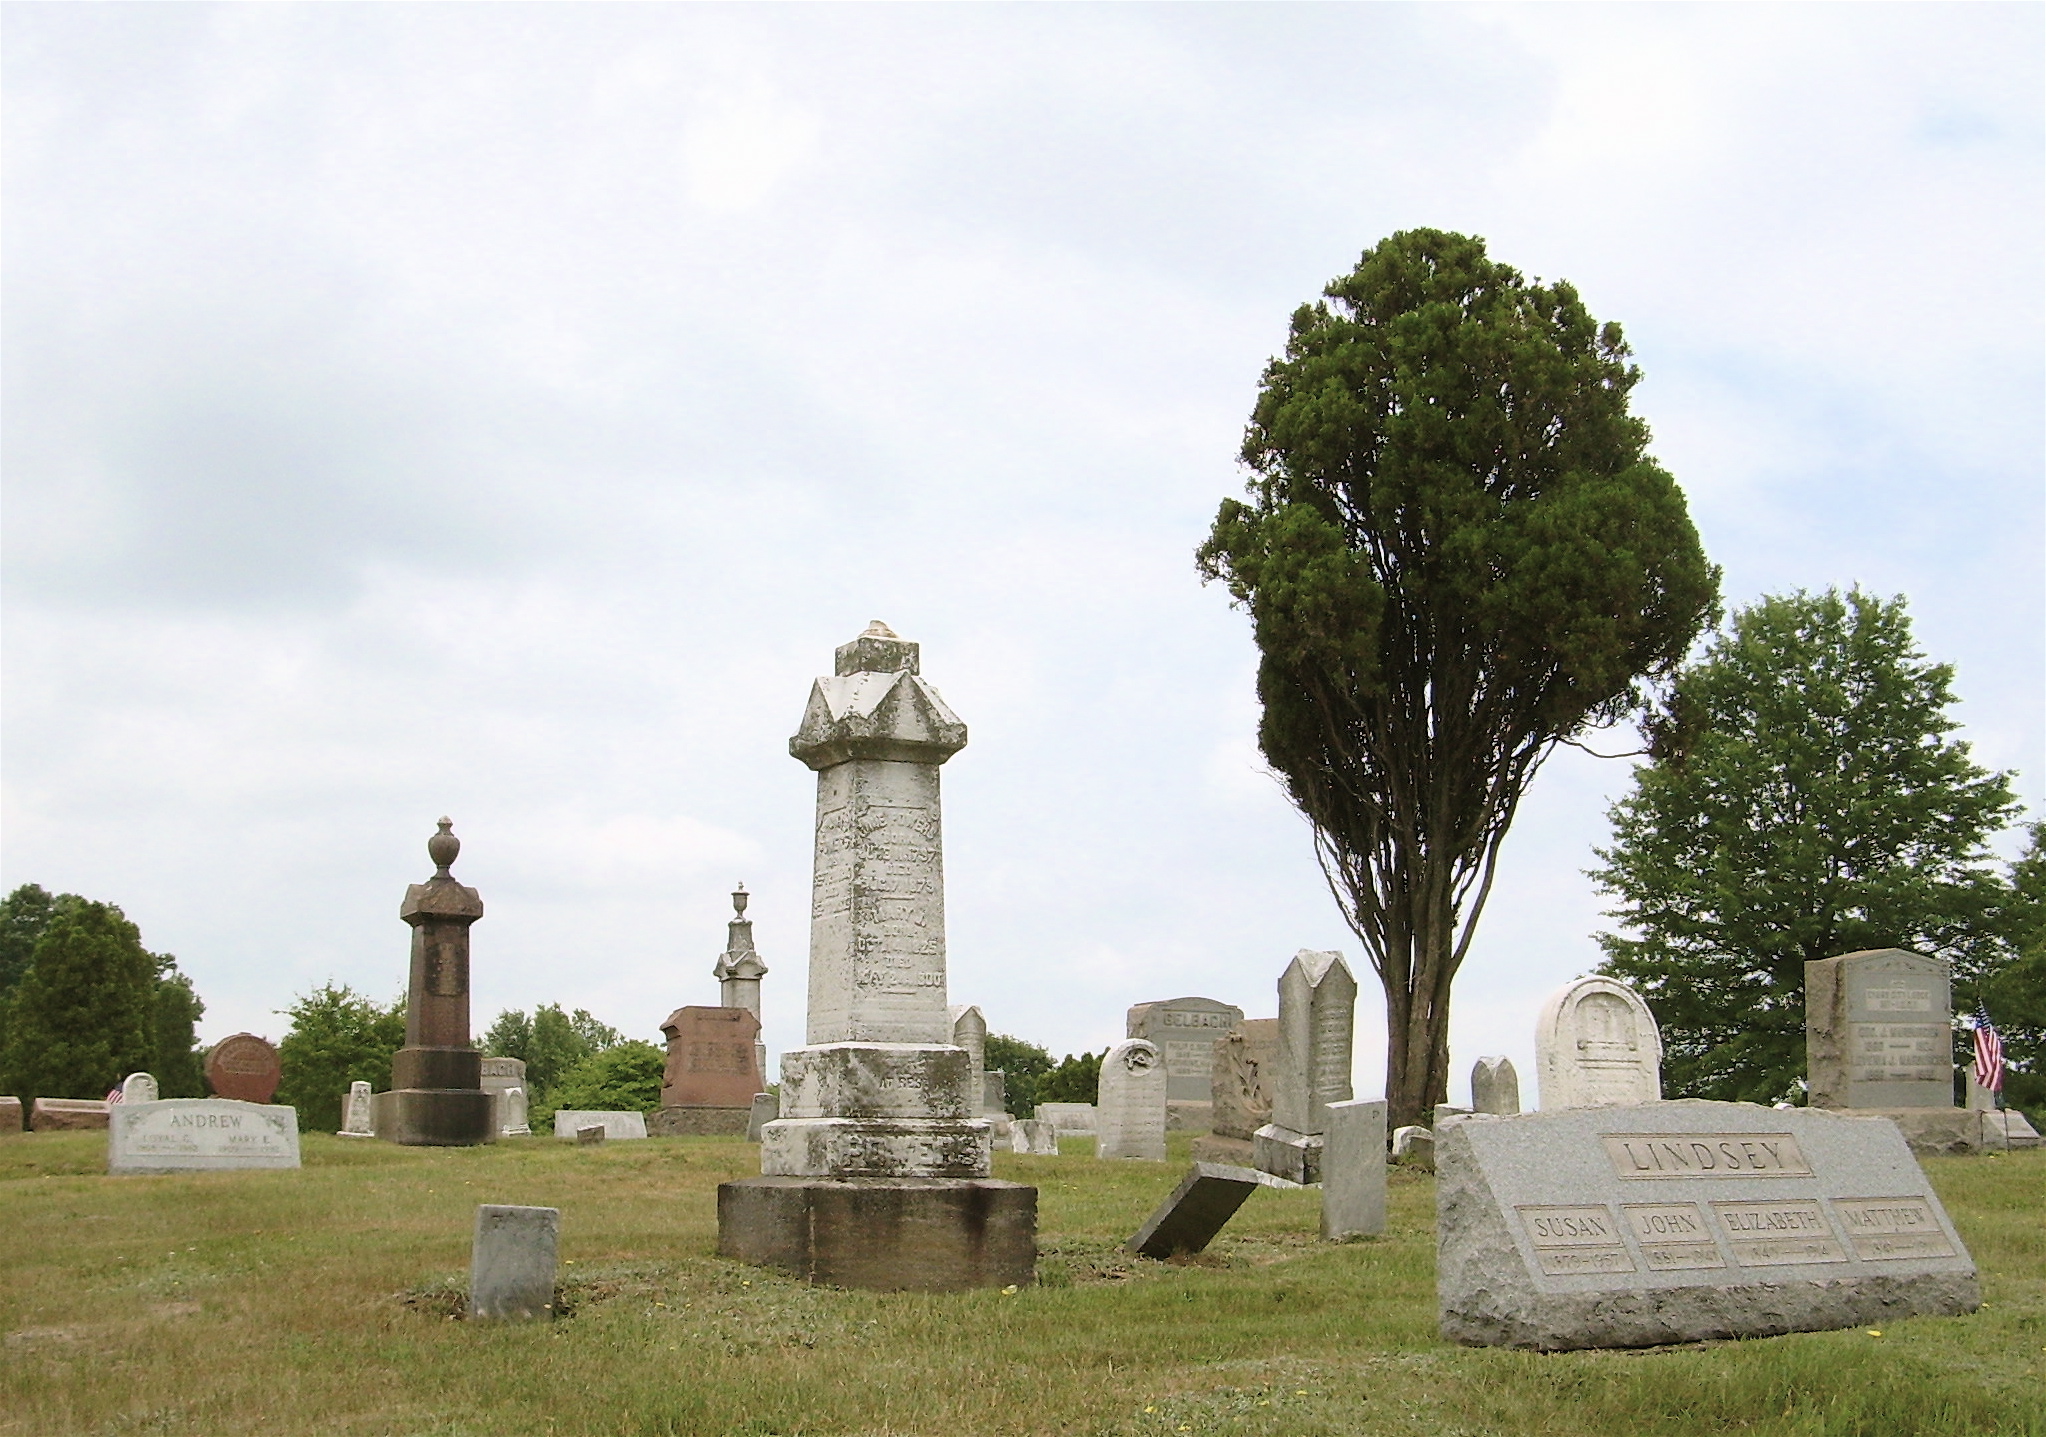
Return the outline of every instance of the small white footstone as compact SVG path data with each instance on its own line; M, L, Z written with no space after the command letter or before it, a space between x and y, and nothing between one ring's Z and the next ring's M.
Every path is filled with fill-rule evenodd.
M644 1139L648 1137L644 1113L573 1110L557 1110L554 1116L554 1134L559 1139L575 1139L582 1127L603 1126L607 1140Z
M1817 1110L1681 1100L1502 1117L1453 1118L1438 1128L1438 1290L1442 1335L1457 1342L1551 1350L1632 1347L1871 1325L1909 1316L1965 1314L1981 1304L1974 1263L1894 1122Z
M219 1098L165 1100L111 1105L107 1165L110 1174L128 1174L249 1169L296 1169L301 1166L297 1111L288 1105L261 1105Z

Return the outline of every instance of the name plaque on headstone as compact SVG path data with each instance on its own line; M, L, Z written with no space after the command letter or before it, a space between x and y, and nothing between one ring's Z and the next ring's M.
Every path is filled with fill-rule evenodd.
M296 1109L286 1105L260 1105L229 1099L174 1099L115 1105L109 1121L108 1171L115 1174L246 1169L299 1169L300 1149Z
M1638 1346L1855 1326L1910 1315L1955 1315L1980 1305L1973 1263L1894 1122L1817 1111L1686 1100L1637 1106L1450 1119L1438 1127L1438 1288L1443 1336L1465 1343L1555 1349Z

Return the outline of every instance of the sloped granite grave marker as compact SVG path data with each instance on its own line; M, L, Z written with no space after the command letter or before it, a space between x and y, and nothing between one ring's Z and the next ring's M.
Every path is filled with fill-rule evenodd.
M1258 1187L1272 1184L1270 1177L1255 1170L1199 1161L1124 1246L1134 1254L1159 1259L1202 1252Z
M220 1097L114 1104L109 1118L108 1171L115 1174L161 1173L247 1169L295 1169L301 1166L297 1111L289 1105L258 1105Z
M1442 1334L1453 1341L1553 1350L1642 1346L1856 1326L1916 1315L1955 1315L1980 1305L1974 1265L1929 1183L1893 1123L1814 1110L1683 1100L1447 1121L1438 1134L1438 1289Z

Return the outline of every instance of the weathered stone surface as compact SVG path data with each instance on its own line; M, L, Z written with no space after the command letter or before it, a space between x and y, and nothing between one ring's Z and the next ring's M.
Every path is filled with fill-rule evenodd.
M765 1176L918 1177L975 1178L989 1175L992 1161L992 1128L985 1119L855 1118L783 1117L762 1127L762 1169Z
M952 1034L951 1043L967 1052L969 1071L977 1074L986 1070L985 1049L987 1025L981 1009L976 1005L954 1005L948 1011Z
M114 1174L158 1173L245 1169L295 1169L300 1167L300 1148L296 1109L285 1105L256 1105L227 1098L161 1100L148 1103L114 1104L109 1120L108 1171Z
M470 929L485 913L479 893L453 879L450 870L462 847L444 816L426 846L437 871L426 883L409 885L398 916L412 931L406 1015L406 1041L392 1060L392 1090L374 1101L378 1138L403 1145L460 1146L493 1142L498 1130L494 1097L482 1087L482 1058L470 1042Z
M1014 1153L1047 1156L1058 1156L1058 1138L1055 1124L1045 1119L1015 1119L1011 1129L1011 1148Z
M720 1256L781 1269L813 1282L868 1290L945 1291L1030 1284L1034 1280L1036 1189L993 1179L954 1181L916 1177L883 1181L765 1176L721 1184L718 1199Z
M578 1110L561 1109L554 1114L554 1133L557 1138L571 1138L583 1127L593 1125L603 1127L608 1138L616 1140L641 1139L648 1137L645 1115L637 1112Z
M782 1057L782 1114L784 1118L965 1119L977 1116L981 1096L975 1085L978 1075L970 1066L970 1055L953 1046L850 1042L788 1050Z
M48 1131L106 1129L109 1125L109 1114L112 1106L103 1100L86 1100L39 1098L34 1101L30 1121L32 1129L39 1132Z
M254 1034L240 1033L222 1040L209 1051L204 1067L204 1077L215 1096L261 1105L269 1104L281 1079L281 1065L277 1049L266 1040Z
M560 1210L547 1207L479 1205L473 1238L470 1294L467 1315L470 1320L545 1320L554 1317L554 1294L558 1255Z
M504 1137L520 1137L533 1135L528 1121L529 1111L526 1092L523 1086L513 1084L497 1095L496 1110L499 1134Z
M1974 1266L1927 1180L1892 1123L1814 1110L1683 1100L1449 1121L1438 1135L1438 1285L1443 1336L1459 1342L1552 1350L1639 1346L1874 1324L1906 1316L1964 1314L1979 1304Z
M479 1066L479 1084L492 1098L493 1127L501 1136L512 1135L504 1095L513 1087L524 1089L526 1085L524 1061L516 1058L486 1055L481 1058ZM525 1121L522 1114L520 1124Z
M1034 1110L1037 1118L1052 1122L1059 1133L1093 1135L1098 1129L1098 1108L1094 1103L1038 1103Z
M580 1146L590 1146L605 1143L609 1136L606 1126L600 1123L595 1123L576 1127L574 1131L574 1140Z
M1944 960L1896 949L1857 952L1806 964L1807 1075L1810 1105L1819 1108L1862 1109L1953 1108L1954 1096L1950 967Z
M1271 1181L1262 1173L1248 1169L1196 1162L1186 1176L1124 1245L1131 1253L1160 1260L1203 1251L1253 1192Z
M1471 1108L1448 1104L1438 1104L1433 1107L1431 1118L1431 1126L1452 1117L1470 1116L1473 1112Z
M24 1132L24 1117L22 1101L17 1097L0 1097L0 1136L18 1135Z
M1392 1160L1407 1166L1433 1171L1436 1163L1435 1132L1426 1126L1410 1125L1395 1129L1390 1144Z
M1167 1107L1166 1127L1168 1132L1182 1132L1206 1133L1211 1130L1212 1118L1212 1102L1176 1101L1168 1100Z
M1509 1057L1480 1057L1474 1066L1471 1077L1472 1111L1492 1115L1519 1115L1521 1108L1517 1073Z
M1165 1136L1167 1076L1158 1048L1146 1040L1130 1039L1111 1048L1100 1067L1097 1157L1107 1159L1165 1160L1166 1154Z
M1236 1006L1203 997L1189 996L1134 1005L1126 1012L1126 1037L1148 1040L1160 1049L1167 1076L1167 1101L1209 1103L1212 1098L1215 1041L1243 1022L1243 1011Z
M746 1133L752 1117L752 1108L675 1105L659 1108L645 1116L648 1135L656 1137L699 1136L740 1136Z
M1191 1142L1191 1156L1194 1161L1218 1163L1222 1165L1257 1168L1254 1140L1219 1137L1210 1133L1196 1136Z
M2041 1145L2041 1136L2023 1112L2009 1108L1998 1109L1993 1116L1985 1118L1985 1127L2002 1129L2008 1148L2032 1148Z
M1322 1192L1321 1235L1325 1241L1355 1236L1374 1236L1383 1232L1386 1224L1387 1190L1387 1103L1381 1099L1332 1103L1327 1106L1329 1125L1325 1133L1320 1166Z
M663 1107L707 1107L748 1109L753 1095L765 1087L765 1077L756 1067L760 1020L745 1009L733 1007L687 1006L674 1010L660 1026L668 1047L660 1102Z
M1355 980L1339 952L1300 950L1279 979L1279 1041L1272 1088L1272 1123L1299 1134L1316 1135L1326 1130L1325 1104L1353 1099L1351 1076L1354 1007L1357 989Z
M154 1076L144 1071L127 1075L123 1082L118 1101L124 1104L159 1101L160 1096L159 1087Z
M766 1123L776 1120L781 1116L779 1097L774 1092L755 1094L749 1113L746 1137L749 1142L758 1143L762 1140L762 1131Z
M374 1136L374 1126L372 1086L368 1081L354 1081L343 1101L343 1125L337 1136L365 1138Z
M1549 997L1538 1020L1536 1046L1542 1110L1634 1104L1660 1100L1661 1038L1646 1004L1627 986L1609 977L1593 976L1575 980Z
M1320 1183L1324 1134L1302 1134L1274 1123L1258 1128L1251 1142L1253 1166L1258 1170L1298 1186L1314 1186Z
M1275 1083L1279 1024L1277 1019L1246 1019L1215 1043L1211 1058L1210 1109L1209 1130L1216 1136L1249 1142L1258 1128L1272 1121L1272 1088Z

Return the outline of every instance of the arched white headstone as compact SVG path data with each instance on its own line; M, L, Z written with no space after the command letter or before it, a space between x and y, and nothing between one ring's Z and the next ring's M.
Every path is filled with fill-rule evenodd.
M1661 1101L1660 1068L1662 1046L1658 1027L1644 1001L1624 984L1605 976L1579 978L1551 996L1541 1011L1536 1037L1540 1107L1545 1111Z

